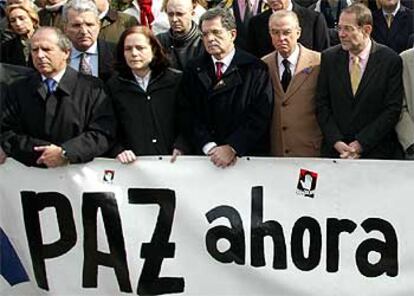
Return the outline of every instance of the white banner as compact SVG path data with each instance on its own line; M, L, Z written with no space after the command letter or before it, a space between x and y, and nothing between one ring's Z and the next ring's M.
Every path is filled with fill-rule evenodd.
M0 167L0 272L0 295L127 295L134 294L215 295L280 295L285 296L322 295L387 295L414 296L414 272L413 183L414 162L380 161L337 161L318 159L272 159L268 158L240 159L235 166L227 169L216 168L205 158L181 157L173 165L168 158L143 157L131 165L123 165L111 160L97 160L88 164L48 170L26 167L10 159Z

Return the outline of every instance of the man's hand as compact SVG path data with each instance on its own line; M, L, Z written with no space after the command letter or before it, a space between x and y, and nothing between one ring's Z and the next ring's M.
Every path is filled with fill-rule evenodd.
M63 149L60 147L53 144L50 144L52 145L34 147L34 150L42 153L40 157L37 159L36 163L40 165L41 164L43 164L50 168L67 165L68 164L68 160L62 155Z
M137 158L133 151L131 150L125 150L123 151L117 155L116 159L119 161L123 164L128 164L134 162Z
M233 148L229 145L224 145L222 146L218 146L213 148L209 151L208 156L210 156L210 160L217 166L223 168L234 165L235 164L237 160L236 153Z
M171 159L170 160L171 163L174 163L176 160L178 156L183 155L182 151L176 148L174 148Z
M360 144L356 139L355 141L354 141L350 143L349 144L350 147L354 149L355 153L352 156L353 159L357 159L360 158L362 151L363 150L361 145Z
M349 158L351 154L352 155L355 152L353 148L346 144L345 142L341 141L337 141L334 146L334 147L337 151L339 154L340 158L345 159Z
M6 160L7 156L5 152L4 151L0 145L0 164L3 164Z

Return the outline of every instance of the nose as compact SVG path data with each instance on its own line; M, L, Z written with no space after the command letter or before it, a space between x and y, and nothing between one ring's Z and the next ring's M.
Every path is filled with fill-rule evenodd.
M80 28L80 32L84 34L88 32L88 29L86 25L81 25Z
M138 54L138 50L136 48L132 48L131 53L132 56L137 56Z
M22 21L18 19L15 20L15 25L18 26L20 26L22 23Z
M45 53L42 49L38 49L38 50L34 52L34 56L40 59L44 58L45 57Z

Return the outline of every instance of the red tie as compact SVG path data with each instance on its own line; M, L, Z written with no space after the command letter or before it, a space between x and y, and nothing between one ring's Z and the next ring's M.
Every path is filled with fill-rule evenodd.
M220 62L216 62L216 75L217 81L221 80L223 74L222 69L222 68L224 64L225 63Z

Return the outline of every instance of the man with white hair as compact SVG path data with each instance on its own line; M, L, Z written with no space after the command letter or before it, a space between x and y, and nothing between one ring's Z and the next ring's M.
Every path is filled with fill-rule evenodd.
M90 0L72 0L65 5L63 11L64 31L72 43L72 49L70 57L70 66L74 69L85 74L98 77L105 81L112 75L113 69L113 52L109 43L102 40L98 40L98 36L100 31L100 23L98 10L94 2Z

